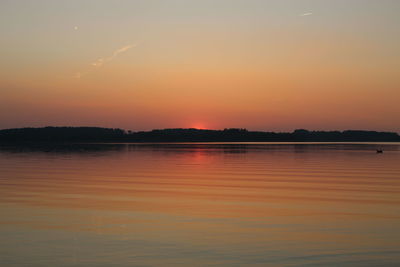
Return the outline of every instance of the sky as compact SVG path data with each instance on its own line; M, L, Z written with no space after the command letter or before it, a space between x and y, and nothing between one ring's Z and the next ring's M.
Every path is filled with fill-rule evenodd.
M140 1L106 0L0 0L0 128L55 126L97 126L139 130L167 128L202 128L219 129L235 127L269 131L291 131L295 129L326 130L358 129L400 132L400 1L392 0L201 0L146 0Z

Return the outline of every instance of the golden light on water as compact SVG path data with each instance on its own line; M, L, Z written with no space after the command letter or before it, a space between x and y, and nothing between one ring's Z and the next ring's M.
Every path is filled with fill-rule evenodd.
M11 149L0 151L0 200L1 249L8 255L2 263L33 264L39 262L47 266L58 264L61 256L67 265L79 265L113 263L125 266L138 265L208 265L218 262L222 266L262 264L275 265L277 261L283 265L320 263L324 265L383 264L400 261L397 245L400 239L399 222L399 148L398 144L221 144L175 144L148 145L100 144L65 146L52 151L50 147L21 151ZM378 145L386 151L378 156L374 150Z

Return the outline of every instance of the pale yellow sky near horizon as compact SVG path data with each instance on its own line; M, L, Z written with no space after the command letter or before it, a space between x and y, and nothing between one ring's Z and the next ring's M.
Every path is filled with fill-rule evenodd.
M34 0L20 1L2 0L0 4L0 45L1 49L0 74L0 128L35 126L92 126L115 127L134 130L182 127L215 128L240 127L255 130L285 131L300 128L328 130L359 129L394 131L400 132L400 50L400 1L344 0L307 0L241 1L237 0L205 1L162 0L134 1L78 0L66 1Z

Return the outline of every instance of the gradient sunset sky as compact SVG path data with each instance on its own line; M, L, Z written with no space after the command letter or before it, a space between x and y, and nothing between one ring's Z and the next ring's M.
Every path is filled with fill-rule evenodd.
M115 127L133 130L183 127L210 128L243 127L252 130L290 131L297 128L305 128L313 130L356 129L400 131L400 0L276 0L272 1L241 0L164 0L122 1L0 0L0 128L51 126L92 126Z

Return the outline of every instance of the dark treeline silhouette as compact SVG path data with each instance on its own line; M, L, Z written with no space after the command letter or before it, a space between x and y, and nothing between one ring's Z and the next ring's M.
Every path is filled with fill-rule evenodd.
M19 142L42 141L59 142L82 141L92 142L103 141L108 141L122 139L125 135L125 131L118 129L114 129L95 127L45 127L43 128L24 128L10 129L0 130L0 141L14 141Z
M5 143L42 142L400 142L400 137L397 133L391 132L361 131L350 130L344 131L311 131L300 129L290 133L279 133L271 132L251 131L235 128L220 130L180 129L169 129L146 131L133 132L120 129L115 129L95 127L46 127L42 128L24 128L0 130L0 142Z

